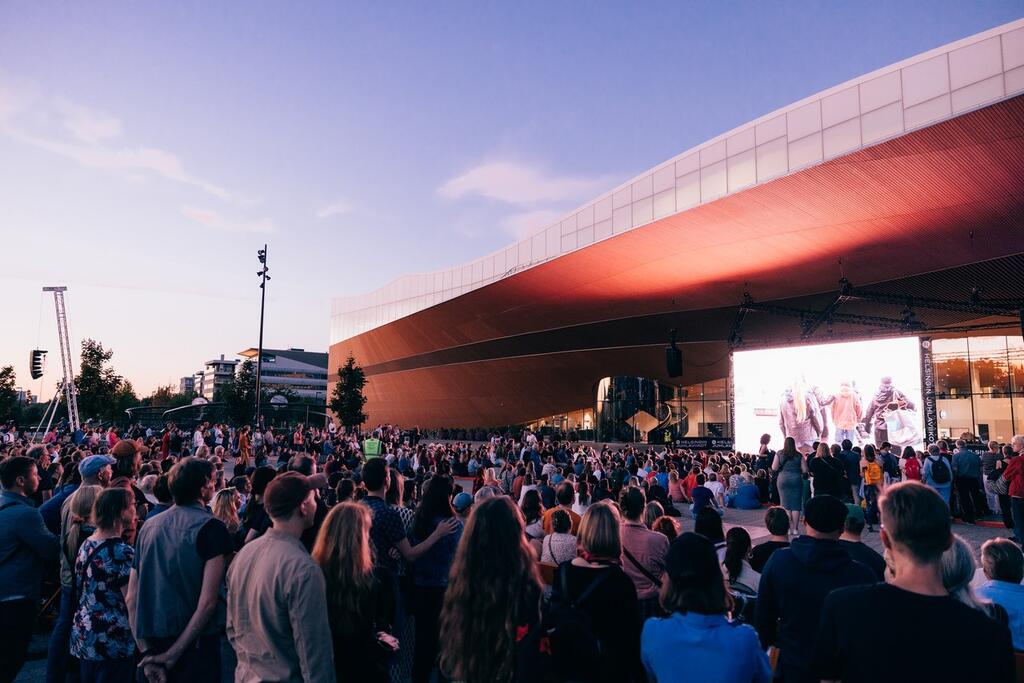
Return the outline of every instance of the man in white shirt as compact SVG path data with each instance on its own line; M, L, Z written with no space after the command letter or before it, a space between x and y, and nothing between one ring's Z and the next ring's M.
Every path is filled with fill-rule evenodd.
M724 506L724 500L725 488L723 484L719 481L716 473L713 472L708 475L708 480L705 486L711 491L719 505L720 506Z

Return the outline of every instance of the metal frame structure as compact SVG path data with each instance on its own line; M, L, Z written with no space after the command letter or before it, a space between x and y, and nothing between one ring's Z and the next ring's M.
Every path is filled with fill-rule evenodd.
M1024 320L1024 300L1008 299L982 299L979 289L973 288L967 301L956 301L882 293L857 288L845 276L839 281L840 290L829 304L819 310L755 302L750 293L745 291L743 300L738 309L728 338L729 348L735 348L743 345L743 325L747 314L754 312L800 318L800 342L809 341L824 324L831 336L833 323L870 327L879 330L888 330L900 332L918 332L928 329L926 325L916 319L915 308L968 313L985 316L1020 317ZM899 318L841 313L840 309L846 302L863 301L904 307Z
M67 316L64 298L65 286L42 287L43 292L53 292L54 298L63 374L62 384L65 401L67 405L69 426L73 430L77 430L81 427L77 399L77 389L74 382L74 371L70 345L70 338L67 325Z

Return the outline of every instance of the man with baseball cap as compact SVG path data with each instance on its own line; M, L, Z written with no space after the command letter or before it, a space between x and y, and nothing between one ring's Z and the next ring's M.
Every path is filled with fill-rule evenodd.
M786 681L818 681L812 674L812 664L822 606L827 595L836 588L876 582L876 575L866 566L853 560L839 542L848 513L846 505L833 495L820 495L809 499L804 508L806 533L793 540L788 548L778 549L769 559L762 574L756 610L755 625L765 647L774 645L780 649L777 676Z
M273 525L265 534L243 547L229 569L227 576L227 636L238 657L236 680L314 681L335 682L332 639L328 619L325 581L322 572L300 540L303 533L314 525L317 506L313 488L306 477L296 472L288 472L277 477L266 486L263 503Z
M454 497L452 505L457 517L464 522L467 521L471 513L474 502L473 496L465 492L461 492Z

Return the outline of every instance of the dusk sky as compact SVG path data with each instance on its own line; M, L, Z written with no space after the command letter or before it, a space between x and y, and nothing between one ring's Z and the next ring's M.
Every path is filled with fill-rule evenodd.
M63 3L0 2L0 331L0 365L14 364L20 386L41 390L28 376L27 353L37 346L51 351L43 395L50 399L60 368L52 298L41 298L41 286L65 284L73 343L92 336L115 350L114 365L142 395L200 369L205 360L257 345L259 311L256 250L269 242L272 281L268 290L265 346L327 351L330 298L369 291L404 273L436 270L490 253L634 175L725 131L847 79L1023 16L1023 1L931 1L921 2L609 2L271 3L267 2Z

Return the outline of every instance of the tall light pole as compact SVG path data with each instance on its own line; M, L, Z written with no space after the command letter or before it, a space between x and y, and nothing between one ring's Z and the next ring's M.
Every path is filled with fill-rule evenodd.
M263 336L266 284L271 278L268 274L269 269L267 265L267 245L265 244L263 249L258 251L258 259L262 266L261 270L256 273L261 279L260 290L261 288L261 308L256 381L256 413L255 417L256 421L257 429L261 429L261 380L263 356Z

